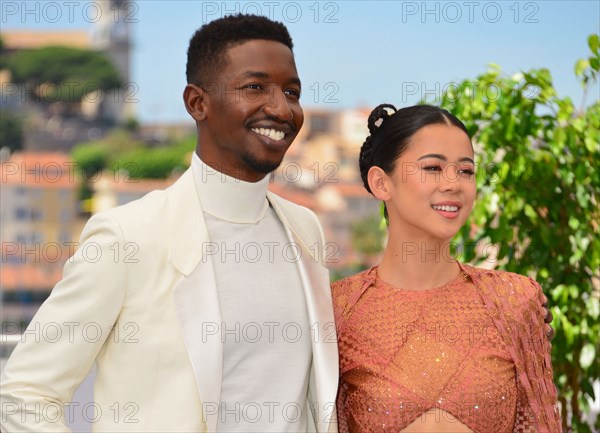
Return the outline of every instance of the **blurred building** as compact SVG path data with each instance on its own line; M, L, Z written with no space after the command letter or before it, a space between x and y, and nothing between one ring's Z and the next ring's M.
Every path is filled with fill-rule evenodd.
M78 213L77 189L78 181L74 164L68 155L61 153L38 153L24 152L13 154L9 160L0 164L0 185L2 193L0 199L0 224L3 241L22 243L26 245L54 242L61 243L69 242L73 239Z
M0 230L2 261L0 271L0 283L3 305L3 322L28 322L39 305L49 294L52 288L62 276L62 268L69 256L73 254L76 242L84 222L79 216L78 180L74 164L67 155L60 153L37 153L25 152L13 154L10 159L0 164Z
M81 216L83 207L79 202L79 190L81 186L76 167L67 154L52 152L25 152L14 154L0 165L0 230L2 237L2 267L0 275L4 313L3 320L27 324L38 307L62 276L62 268L67 259L73 254L86 218ZM360 110L336 112L314 111L306 109L305 131L295 142L281 165L272 176L270 190L287 199L314 211L322 223L327 243L324 260L331 270L343 269L365 261L355 250L351 234L353 226L369 217L378 216L378 202L364 189L358 170L358 150L364 139L359 127L366 124L366 114ZM166 188L176 180L177 176L169 179L132 179L124 172L105 171L96 175L89 185L92 195L84 210L95 213L136 200L153 190ZM173 131L167 124L154 128L148 128L145 133L160 142L158 131L170 135L184 131L178 125ZM341 134L340 125L352 125L345 133Z
M98 20L92 24L90 31L13 30L0 32L3 43L3 57L10 58L14 53L51 46L61 46L98 51L106 55L117 71L123 84L121 89L105 91L96 91L94 83L73 83L73 87L89 85L92 91L88 93L79 101L46 101L40 96L48 92L48 86L40 86L33 88L25 84L16 84L11 81L10 71L6 70L0 71L0 108L17 113L25 119L24 149L46 151L68 150L78 143L97 139L117 124L123 124L135 116L137 86L130 79L130 61L132 45L130 24L127 18L131 2L116 0L94 2L98 11Z
M276 172L270 189L289 200L305 206L316 212L323 226L327 244L326 258L327 266L331 269L339 269L357 264L364 259L355 249L351 239L352 226L363 220L379 216L379 202L364 189L358 166L358 158L361 146L368 134L367 119L370 111L362 108L335 111L309 108L304 108L305 119L303 128L288 152L283 162Z

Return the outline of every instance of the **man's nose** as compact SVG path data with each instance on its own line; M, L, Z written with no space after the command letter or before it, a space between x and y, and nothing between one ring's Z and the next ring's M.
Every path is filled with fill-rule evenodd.
M283 122L289 121L293 119L293 113L288 100L284 92L279 88L275 87L273 91L269 93L269 99L265 105L264 110L266 114Z

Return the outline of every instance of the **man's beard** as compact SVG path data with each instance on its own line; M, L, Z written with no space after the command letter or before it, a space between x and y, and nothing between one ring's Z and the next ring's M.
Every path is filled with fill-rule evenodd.
M249 154L243 154L241 157L245 164L252 168L254 170L259 173L265 174L265 175L270 173L277 169L280 165L282 161L277 162L273 162L259 161Z

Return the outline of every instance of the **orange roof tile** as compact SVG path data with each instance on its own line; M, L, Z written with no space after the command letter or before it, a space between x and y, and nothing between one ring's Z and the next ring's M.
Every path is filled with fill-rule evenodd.
M9 160L0 164L0 184L11 185L22 185L30 187L43 188L75 188L79 182L75 163L71 159L67 154L56 152L21 152L12 154Z
M34 49L52 45L57 45L81 48L90 48L90 37L88 32L84 30L74 31L42 31L20 30L12 30L10 31L3 31L0 35L4 43L5 49L12 50Z
M16 265L4 263L0 269L0 282L3 291L10 292L18 290L24 290L42 292L53 288L56 283L62 278L63 263L43 265L26 263Z

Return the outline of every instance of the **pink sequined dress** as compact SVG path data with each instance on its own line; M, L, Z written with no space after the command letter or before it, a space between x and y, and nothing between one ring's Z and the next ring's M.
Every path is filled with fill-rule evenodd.
M482 270L461 265L462 271L458 278L444 286L422 291L410 291L396 288L377 278L377 267L337 282L332 285L340 358L340 385L337 405L340 432L362 433L367 432L399 432L433 407L449 415L477 433L560 433L560 421L556 403L556 390L553 383L548 341L544 334L539 285L532 280L512 273Z

